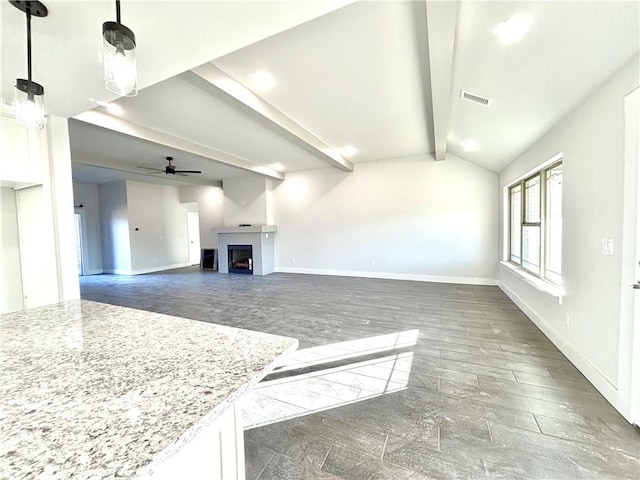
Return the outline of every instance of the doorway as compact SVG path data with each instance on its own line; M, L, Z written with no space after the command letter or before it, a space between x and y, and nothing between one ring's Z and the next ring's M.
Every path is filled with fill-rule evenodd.
M187 212L187 216L189 259L189 265L200 264L200 240L199 217L199 212Z
M84 275L83 260L84 256L83 255L82 228L82 216L78 213L74 213L74 223L75 233L74 237L75 243L76 262L77 272L79 276Z

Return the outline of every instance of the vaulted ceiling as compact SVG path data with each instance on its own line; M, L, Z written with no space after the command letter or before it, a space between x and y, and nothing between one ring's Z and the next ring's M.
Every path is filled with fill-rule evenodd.
M356 163L424 154L426 161L445 160L448 152L498 173L639 51L639 2L486 2L482 1L443 2L360 2L338 1L272 2L189 2L179 1L137 2L122 2L122 22L137 33L140 93L136 97L114 98L103 88L101 58L101 23L114 18L114 2L50 2L48 18L33 20L34 79L44 85L47 112L69 118L74 175L77 180L102 182L120 178L149 179L139 167L164 167L164 156L173 156L179 168L203 170L201 176L162 179L217 184L225 178L251 173L281 178L291 171L328 167L351 171ZM0 8L2 49L1 94L7 104L12 100L14 78L26 76L24 15L4 1ZM531 29L519 42L504 44L494 31L497 25L512 17L527 18ZM459 98L461 90L490 99L488 107ZM111 114L94 100L110 101L122 107L122 115ZM271 77L271 86L259 81L266 72Z

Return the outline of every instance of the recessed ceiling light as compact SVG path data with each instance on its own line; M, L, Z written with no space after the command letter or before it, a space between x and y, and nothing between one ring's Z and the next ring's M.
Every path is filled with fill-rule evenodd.
M275 163L267 165L267 168L269 168L276 171L281 172L285 169L285 166L282 164L278 162Z
M109 113L116 115L121 115L123 112L123 108L116 104L103 101L95 100L90 98L90 100L94 102L98 105L105 108Z
M271 89L274 85L275 81L272 75L267 72L263 71L259 71L249 75L253 86L258 90L262 92L265 92Z
M339 152L342 156L349 157L353 156L356 152L357 154L357 149L351 145L347 145L339 150Z
M465 151L469 152L477 150L479 145L478 145L477 141L473 140L468 140L464 142L459 143L461 144L460 145Z
M108 103L105 107L109 113L116 115L120 115L123 113L123 109L119 105L111 103Z
M503 44L511 44L521 40L529 31L531 22L529 18L520 16L515 16L497 25L493 31L499 38Z

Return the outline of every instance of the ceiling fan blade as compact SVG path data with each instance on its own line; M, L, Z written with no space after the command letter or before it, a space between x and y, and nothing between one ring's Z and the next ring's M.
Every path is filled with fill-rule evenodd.
M163 172L165 171L157 168L156 168L141 166L136 166L136 168L144 169L147 170L151 170L159 172Z
M175 170L175 173L194 174L199 174L203 173L201 171L191 170Z

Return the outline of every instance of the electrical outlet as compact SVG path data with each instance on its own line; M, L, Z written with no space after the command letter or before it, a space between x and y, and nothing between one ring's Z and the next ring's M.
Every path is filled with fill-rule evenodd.
M295 258L292 257L291 259L291 263L294 264L295 264Z
M613 239L611 238L603 238L602 241L602 254L605 255L613 255Z
M370 262L370 266L372 266L372 268L375 264L374 260L371 260Z
M570 318L569 314L565 313L564 315L565 319L565 327L567 327L567 329L570 325Z

